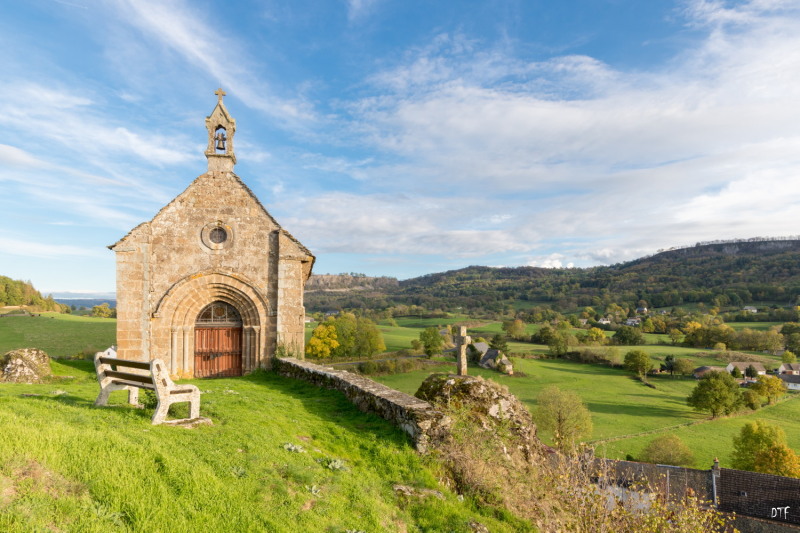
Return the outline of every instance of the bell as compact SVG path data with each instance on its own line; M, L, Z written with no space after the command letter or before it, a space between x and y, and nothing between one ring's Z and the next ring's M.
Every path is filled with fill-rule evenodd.
M225 150L225 142L224 138L218 136L216 144L216 149L219 150Z

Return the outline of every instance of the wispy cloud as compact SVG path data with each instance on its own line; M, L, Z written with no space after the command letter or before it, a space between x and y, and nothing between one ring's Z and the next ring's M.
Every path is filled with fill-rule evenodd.
M151 37L173 50L194 66L201 69L252 108L258 109L284 121L285 125L298 127L316 117L310 105L301 99L282 98L263 80L248 74L255 61L244 44L227 36L218 29L218 25L204 19L195 6L179 1L167 3L150 0L127 0L119 4L121 19L135 26Z
M4 254L29 257L34 257L46 259L68 256L79 256L88 258L97 257L101 257L105 258L105 255L99 250L68 245L64 245L52 243L38 242L0 237L0 248L2 248Z

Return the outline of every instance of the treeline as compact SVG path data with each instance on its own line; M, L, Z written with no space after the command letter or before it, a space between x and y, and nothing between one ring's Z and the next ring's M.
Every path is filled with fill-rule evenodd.
M67 312L69 307L56 302L51 295L43 297L39 291L35 289L30 281L26 281L14 280L5 276L0 276L0 307L11 306L28 306L40 311L46 311Z
M800 240L764 240L716 243L669 251L625 263L605 267L550 269L533 267L497 268L476 266L400 281L396 287L353 280L352 289L309 294L306 303L310 311L349 309L377 310L402 305L466 313L474 316L497 317L513 312L512 303L525 301L566 312L590 306L601 310L612 304L635 309L640 302L646 302L648 307L662 308L701 303L709 307L739 307L756 302L770 301L785 305L796 305L800 297ZM742 313L742 319L753 320Z

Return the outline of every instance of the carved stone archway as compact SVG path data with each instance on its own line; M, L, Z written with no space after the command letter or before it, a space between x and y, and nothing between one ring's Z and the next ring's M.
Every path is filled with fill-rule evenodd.
M268 333L275 329L275 317L267 299L247 280L240 275L221 272L201 272L185 278L174 285L159 302L153 315L152 332L154 344L161 346L169 346L169 354L152 354L165 360L173 376L194 377L194 329L198 314L209 304L215 301L224 302L234 307L240 313L242 324L242 371L247 373L259 368L269 367L269 359L275 347L267 344Z

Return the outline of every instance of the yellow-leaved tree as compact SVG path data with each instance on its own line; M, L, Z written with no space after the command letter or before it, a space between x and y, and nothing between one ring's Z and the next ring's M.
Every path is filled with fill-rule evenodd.
M326 324L324 323L317 326L314 330L311 337L306 345L305 352L307 356L317 358L325 358L330 357L333 350L339 347L340 344L337 339L336 327L332 324Z

